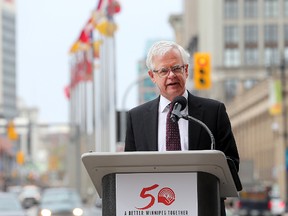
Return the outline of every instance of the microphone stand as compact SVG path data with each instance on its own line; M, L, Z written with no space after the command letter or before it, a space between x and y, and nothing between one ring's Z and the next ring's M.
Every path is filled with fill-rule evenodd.
M191 116L187 115L182 115L180 112L180 111L173 110L172 112L173 116L171 116L172 121L176 122L181 118L185 119L186 120L195 122L201 125L208 133L210 137L211 141L211 150L215 150L215 139L211 131L206 124L199 120ZM234 181L237 191L241 191L242 189L242 185L237 171L235 165L233 161L230 157L226 157L228 165Z
M206 130L210 137L211 143L211 150L215 150L215 139L211 131L206 124L199 120L191 116L187 115L182 115L180 111L181 110L173 110L171 114L171 115L170 119L171 118L173 122L178 122L179 119L182 118L186 120L195 122L199 124Z
M210 137L211 141L211 150L215 150L215 139L211 131L206 124L199 120L193 117L188 115L184 115L184 116L180 114L182 118L189 121L193 121L196 122L202 126L206 130Z

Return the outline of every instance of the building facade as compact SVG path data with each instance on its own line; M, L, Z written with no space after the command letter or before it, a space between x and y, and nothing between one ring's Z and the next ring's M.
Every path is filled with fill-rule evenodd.
M250 88L257 82L266 78L269 67L274 66L279 64L285 55L287 59L288 48L288 0L226 0L216 1L204 0L200 1L196 0L189 1L186 0L183 7L184 11L182 17L174 15L170 17L170 22L175 31L176 39L182 45L189 51L192 56L194 52L207 52L211 54L212 60L212 79L213 85L210 91L198 93L206 95L225 101L232 99L239 91Z
M170 16L169 21L175 32L176 41L189 51L192 57L195 52L205 52L210 53L212 62L212 88L208 90L198 91L193 88L193 81L191 77L191 90L196 94L220 100L226 104L239 150L241 160L240 169L240 175L246 188L255 184L276 184L280 187L281 197L286 199L287 195L286 169L287 130L287 114L283 114L275 116L269 115L269 84L271 77L279 78L281 62L288 62L288 0L221 0L217 1L205 0L183 0L183 14ZM193 75L193 64L191 64L191 72ZM285 99L286 89L282 93ZM286 102L282 107L286 108Z
M16 24L15 5L15 1L1 1L0 6L1 9L0 14L1 17L0 22L0 33L1 37L0 44L0 116L8 120L13 118L17 116L16 99L16 92L17 88L16 81Z

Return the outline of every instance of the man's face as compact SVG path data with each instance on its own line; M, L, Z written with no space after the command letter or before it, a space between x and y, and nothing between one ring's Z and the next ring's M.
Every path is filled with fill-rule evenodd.
M159 72L147 71L151 79L158 87L160 91L161 95L162 95L169 100L172 101L175 97L183 94L186 88L185 86L188 75L188 65L184 65L179 51L174 49L161 56L156 56L153 58L154 62L154 70ZM168 71L165 76L161 75L161 71ZM174 69L175 73L173 73L170 69Z

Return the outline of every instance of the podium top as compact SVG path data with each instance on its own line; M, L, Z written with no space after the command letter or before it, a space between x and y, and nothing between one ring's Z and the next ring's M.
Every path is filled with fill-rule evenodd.
M238 197L237 189L235 185L225 156L223 152L216 150L200 150L198 151L172 151L160 152L148 151L126 152L119 152L115 153L107 152L94 152L84 153L81 158L84 165L100 197L102 197L102 179L105 175L113 173L119 174L122 173L172 173L179 172L177 173L190 172L204 172L209 173L215 176L219 179L220 187L220 197Z

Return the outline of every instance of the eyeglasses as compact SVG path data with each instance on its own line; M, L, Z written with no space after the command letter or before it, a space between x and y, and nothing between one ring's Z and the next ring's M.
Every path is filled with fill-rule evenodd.
M186 65L179 66L181 65L175 65L175 66L168 68L162 68L158 70L153 70L153 72L158 74L160 78L161 77L165 77L169 75L168 74L170 73L171 70L175 75L180 74L184 73L183 72L184 66Z

